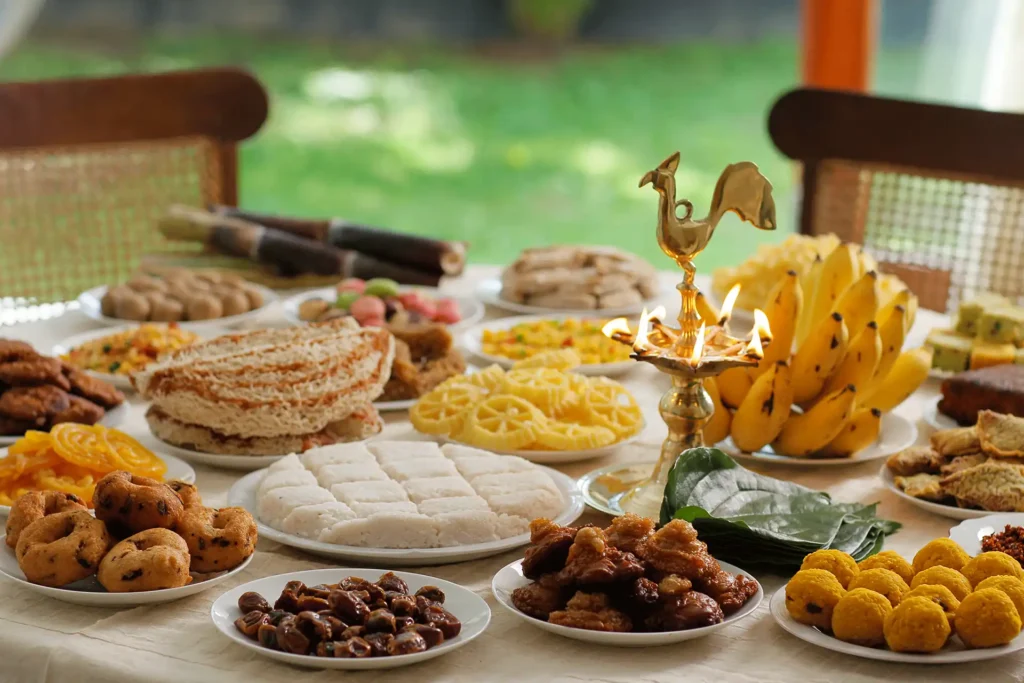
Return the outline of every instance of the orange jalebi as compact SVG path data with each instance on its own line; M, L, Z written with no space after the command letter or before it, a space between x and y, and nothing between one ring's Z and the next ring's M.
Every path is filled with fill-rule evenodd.
M111 471L125 470L137 475L161 479L166 471L166 465L155 455L128 435L101 425L92 426L67 423L54 426L49 433L31 431L9 448L7 457L0 459L0 505L10 505L15 498L30 490L55 490L74 494L91 503L95 482Z

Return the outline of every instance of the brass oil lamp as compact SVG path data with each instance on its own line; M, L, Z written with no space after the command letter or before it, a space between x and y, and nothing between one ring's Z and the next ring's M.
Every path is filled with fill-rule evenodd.
M777 226L771 184L751 161L728 165L716 183L708 217L694 221L692 204L685 199L676 201L675 173L680 158L678 151L641 179L640 188L651 183L660 196L657 235L660 247L683 271L683 280L676 287L682 297L677 329L661 322L667 312L660 306L651 312L644 310L634 333L624 317L610 321L602 330L609 338L632 347L631 358L651 365L670 376L672 385L659 402L659 413L669 429L653 472L644 475L634 467L615 467L589 474L583 480L584 492L592 503L596 496L599 508L614 514L632 512L657 519L670 469L683 451L704 445L703 429L713 414L714 405L702 382L707 377L714 377L731 368L756 365L763 356L763 347L772 340L767 318L761 310L754 310L754 326L746 339L731 336L727 326L740 286L734 287L724 302L719 320L702 321L697 309L698 289L694 283L696 269L692 260L706 248L721 217L730 210L759 229L772 230ZM678 207L685 207L685 215L679 218Z

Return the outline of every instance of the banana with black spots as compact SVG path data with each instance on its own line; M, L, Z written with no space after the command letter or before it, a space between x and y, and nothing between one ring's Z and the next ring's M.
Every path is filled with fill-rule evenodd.
M835 458L849 457L869 446L877 440L881 427L882 412L876 408L857 410L844 425L838 435L823 449L822 453Z
M791 364L793 381L794 402L800 404L810 401L819 395L827 380L833 373L845 356L849 340L848 331L842 316L834 312L819 323L792 357Z
M855 334L865 326L869 321L874 320L877 312L879 294L876 271L870 271L862 276L847 289L836 303L834 310L842 315L851 334Z
M926 346L902 352L882 381L873 384L857 401L858 408L876 408L884 413L893 410L910 396L927 378L932 362L932 350Z
M790 359L797 324L803 304L803 294L797 272L791 269L774 287L766 305L765 313L769 323L773 339L764 350L764 356L755 368L749 370L754 379L768 371L779 361Z
M772 444L774 450L778 453L794 457L807 457L824 449L831 441L837 437L852 414L857 390L852 384L825 397L804 413L791 415Z
M823 390L824 394L830 394L847 385L852 384L860 389L864 388L872 378L881 356L882 346L877 323L871 320L864 328L850 343L846 354L836 370L826 382Z
M746 452L755 452L769 443L779 434L790 415L793 400L791 371L786 361L775 361L768 371L760 376L753 384L732 419L730 434L736 447Z

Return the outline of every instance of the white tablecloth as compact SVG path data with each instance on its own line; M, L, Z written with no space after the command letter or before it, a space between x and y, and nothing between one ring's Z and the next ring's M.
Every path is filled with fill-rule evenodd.
M710 637L677 645L638 651L602 647L554 637L507 614L490 593L490 579L500 567L521 556L521 550L474 562L415 570L465 585L486 599L492 610L492 621L484 636L457 652L414 667L379 673L346 674L300 670L278 664L232 644L214 629L209 614L211 603L229 584L175 603L121 610L73 606L28 592L9 582L0 582L0 681L114 682L146 680L154 683L283 681L300 675L306 681L334 680L343 676L370 681L645 681L660 683L691 681L779 682L804 681L961 681L981 675L985 681L1024 681L1024 658L1018 655L976 665L917 667L872 662L819 649L784 633L768 614L768 598L787 578L754 571L766 590L766 599L755 615ZM928 540L946 534L953 521L920 510L885 490L878 479L879 461L856 466L818 469L772 468L768 473L828 492L839 501L880 502L879 515L903 523L902 529L885 544L909 558ZM644 408L648 425L641 440L606 458L558 467L572 477L612 463L654 461L665 430L655 407L668 382L652 369L642 365L623 378ZM253 561L236 583L278 573L331 566L323 560L262 540ZM0 329L0 335L27 340L45 352L65 337L93 328L93 323L76 312L45 322ZM210 505L224 505L228 490L239 474L196 465L198 487ZM917 422L924 406L936 396L937 386L931 382L897 410ZM480 278L497 275L497 268L472 267L464 278L445 284L447 291L468 292ZM919 344L929 328L944 322L940 316L921 311L909 343ZM387 414L386 436L403 439L413 433L403 414ZM141 405L134 405L125 431L146 434ZM673 288L678 274L665 272L667 310L679 310ZM263 321L269 324L284 324L275 309ZM588 511L584 521L607 522L607 517ZM920 440L926 439L928 428L919 422Z

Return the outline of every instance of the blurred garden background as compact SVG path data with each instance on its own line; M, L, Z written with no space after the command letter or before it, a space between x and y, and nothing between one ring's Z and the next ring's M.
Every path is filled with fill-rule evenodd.
M774 235L728 224L703 258L702 269L739 261L764 240L780 240L794 228L796 169L774 150L764 126L773 99L799 82L799 9L796 0L723 0L714 3L683 0L378 0L48 0L25 36L0 61L0 81L166 70L224 64L246 66L263 81L271 95L271 118L263 130L242 148L241 205L254 210L346 220L472 242L472 262L507 263L521 248L558 242L613 244L661 260L654 237L656 195L636 186L640 176L678 148L683 158L677 175L680 193L705 210L718 175L727 163L747 159L757 162L775 185L781 231ZM901 94L913 89L932 0L894 0L885 3L875 91Z

